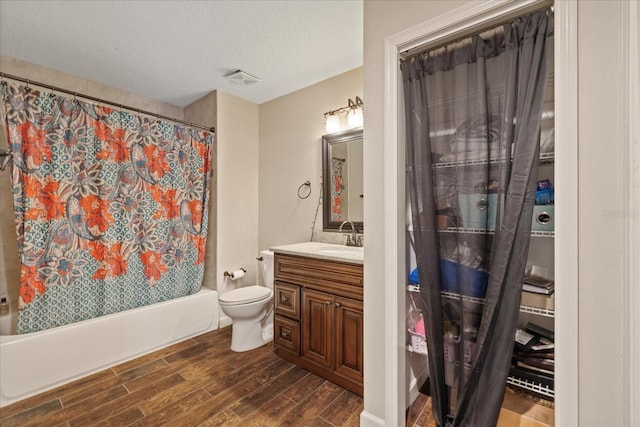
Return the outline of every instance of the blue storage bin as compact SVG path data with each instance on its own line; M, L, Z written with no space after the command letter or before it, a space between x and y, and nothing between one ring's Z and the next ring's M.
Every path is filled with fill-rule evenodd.
M458 293L468 296L480 298L485 298L488 281L488 273L484 271L470 267L445 259L440 260L441 269L442 289L449 292Z
M408 282L411 284L418 285L419 283L419 279L418 270L416 267L410 274L408 278Z
M554 203L554 190L552 185L549 179L544 179L537 182L535 201L535 205L545 205Z

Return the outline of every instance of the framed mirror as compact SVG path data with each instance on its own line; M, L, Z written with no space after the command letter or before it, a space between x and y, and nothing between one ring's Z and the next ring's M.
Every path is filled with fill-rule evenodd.
M363 135L362 127L337 133L329 134L322 137L323 145L323 231L337 231L343 221L351 221L359 232L363 231ZM342 231L351 232L351 228L347 225Z

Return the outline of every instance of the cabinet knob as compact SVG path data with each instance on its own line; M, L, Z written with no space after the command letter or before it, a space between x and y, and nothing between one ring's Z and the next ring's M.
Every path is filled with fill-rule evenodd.
M288 338L289 335L287 331L282 330L281 333L281 338L285 338L284 339Z
M337 302L336 301L335 306L336 309L341 307L341 303Z
M325 301L325 306L328 306L332 303L330 301Z

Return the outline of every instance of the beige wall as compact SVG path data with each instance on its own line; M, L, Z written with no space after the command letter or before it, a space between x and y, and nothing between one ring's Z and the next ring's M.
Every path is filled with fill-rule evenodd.
M6 56L0 56L0 71L7 74L19 76L27 79L77 92L83 94L166 116L180 119L184 118L183 108L176 106L77 77ZM0 173L0 295L8 294L12 303L17 303L20 269L17 248L9 174L9 168ZM191 114L190 121L210 126L216 124L207 120L207 114ZM215 216L213 222L214 227L210 226L208 243L216 244L215 221ZM0 125L2 136L0 143L0 148L6 147L4 126ZM209 252L207 262L215 261L215 252ZM205 97L203 102L210 101L210 97ZM215 188L211 198L215 200ZM211 116L215 120L215 109ZM205 286L209 282L205 276ZM213 99L215 108L215 95ZM206 269L210 268L208 264Z
M259 105L260 120L259 175L260 185L259 204L260 208L259 231L259 248L266 248L278 245L311 241L311 229L320 193L322 166L322 137L325 133L324 120L324 113L347 105L348 100L362 95L362 68L358 68L271 101ZM312 194L306 199L299 199L297 194L299 186L307 180L311 182ZM322 230L322 214L320 210L315 230ZM368 104L367 100L363 99L366 111Z
M620 316L624 304L621 293L622 214L614 214L622 204L620 186L624 160L621 149L621 84L620 1L578 1L579 115L579 195L579 291L578 348L579 390L579 417L574 425L587 426L623 426L621 386L624 373L621 362L622 342ZM365 413L384 420L386 379L384 373L384 321L385 317L383 253L385 244L383 230L385 216L383 187L383 176L379 173L384 167L383 145L384 67L383 55L384 39L412 26L434 18L467 2L429 1L364 1L364 92L367 100L365 138L365 221L367 225L367 243L365 255ZM386 414L391 421L393 416Z
M259 106L231 95L220 92L213 92L183 109L175 106L11 58L0 57L0 71L118 103L216 128L214 155L215 173L211 186L210 223L204 285L223 292L229 288L255 283L257 279L257 258L260 250L275 245L309 240L320 187L321 163L321 137L324 133L323 112L346 105L348 98L362 97L362 69L357 69ZM17 287L6 290L6 283L18 283L19 271L8 180L2 180L0 228L3 241L0 254L0 273L3 277L0 295L9 293L12 301L17 300ZM231 282L223 276L224 271L242 268L247 269L247 275L238 282ZM300 200L297 196L298 186L307 180L311 180L313 193L308 199ZM321 212L317 228L321 229ZM259 217L259 202L263 215Z
M385 302L384 237L384 204L383 177L384 161L383 138L384 134L383 117L385 83L384 78L384 39L405 29L436 17L465 3L460 1L364 1L364 94L365 98L364 159L364 192L365 196L364 219L367 231L365 257L364 280L365 284L364 297L365 326L364 341L365 347L364 358L365 378L364 376L365 413L379 421L385 419L385 391L388 387L385 376L395 373L385 373ZM395 419L395 414L388 414L388 421Z
M217 153L218 157L217 172L217 268L216 277L217 289L222 293L228 289L240 285L255 284L257 279L257 263L256 258L259 254L258 241L258 105L231 95L217 91ZM247 275L238 281L233 282L223 276L224 271L232 271L241 268L247 269Z
M217 128L217 92L214 91L189 105L184 108L184 119L190 122L202 124L204 126ZM212 153L212 164L215 165L209 187L210 192L208 209L209 207L208 224L209 236L216 236L217 224L217 181L218 173L217 169L218 147L218 135L216 132ZM205 261L205 267L203 281L203 285L212 289L217 289L217 238L207 238Z
M581 426L623 426L622 388L623 376L621 361L622 340L620 318L624 303L621 292L621 257L623 245L622 227L625 217L620 212L623 162L621 140L623 112L621 108L621 62L622 48L620 41L621 8L619 1L578 2L578 68L579 115L578 148L579 253L578 260L579 273L578 316L579 329L578 340L579 409L580 419L576 422Z
M48 68L39 66L14 58L0 55L0 68L2 72L72 91L132 107L178 119L183 119L183 108L150 98L89 80L81 78Z

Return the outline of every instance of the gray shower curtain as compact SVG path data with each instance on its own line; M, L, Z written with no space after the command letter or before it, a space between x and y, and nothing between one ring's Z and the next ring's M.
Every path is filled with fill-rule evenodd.
M407 172L416 255L426 327L433 414L439 426L492 426L496 424L503 398L510 365L521 296L521 285L527 261L538 166L540 121L545 92L548 56L553 44L553 16L549 10L526 16L478 35L414 56L401 63L405 99Z

